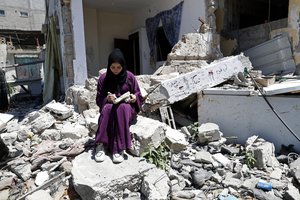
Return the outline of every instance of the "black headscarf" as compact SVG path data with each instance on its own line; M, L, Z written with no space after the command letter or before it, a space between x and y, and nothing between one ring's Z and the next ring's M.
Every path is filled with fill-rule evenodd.
M107 90L107 92L115 93L117 91L119 92L120 87L126 82L127 76L126 64L124 56L120 49L114 49L110 54L108 58L107 70L105 79L105 83ZM122 67L122 71L117 75L113 74L111 70L110 71L110 67L112 63L119 63Z

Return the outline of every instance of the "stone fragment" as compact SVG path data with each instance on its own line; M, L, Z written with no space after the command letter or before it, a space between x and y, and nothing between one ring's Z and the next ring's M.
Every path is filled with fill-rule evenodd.
M219 126L217 124L211 123L204 123L206 124L201 124L199 128L198 129L198 141L201 145L202 144L209 142L217 141L221 139L221 136L224 134L219 130Z
M166 133L166 142L171 149L176 153L177 152L179 152L185 149L188 144L183 133L177 130L170 128L172 127L167 126Z
M166 134L167 125L166 124L159 121L144 117L139 115L137 119L136 123L130 126L130 131L133 135L135 140L139 142L136 142L134 148L136 148L136 155L139 155L146 150L150 148L156 148L165 140Z
M61 137L62 139L67 138L75 139L79 139L83 137L87 137L89 133L89 131L86 127L79 124L73 124L70 122L65 122L63 126L61 130L60 129Z
M13 172L24 181L26 181L30 178L32 173L31 170L31 164L27 162L20 158L18 158L18 159L10 161L8 164L9 165L12 172Z
M165 171L155 168L156 169L151 169L151 170L145 173L145 176L143 180L141 188L141 192L149 199L168 199L169 193L170 193L170 189L169 182L170 182L169 178L165 172Z
M54 118L51 114L47 113L45 114L43 114L37 118L33 121L31 123L31 129L33 133L40 133L45 130L49 128L55 123L55 119Z
M193 71L185 74L182 74L178 76L161 82L161 83L153 92L149 94L149 98L153 104L160 103L161 105L170 104L180 101L192 94L200 91L207 88L212 87L221 83L232 77L235 74L239 72L243 72L245 68L251 69L252 67L250 60L242 54L237 56L227 57L213 62L207 66ZM227 67L230 65L232 67Z
M226 157L220 153L216 153L218 154L214 154L212 155L213 159L222 164L225 168L229 168L230 169L232 165L232 162Z
M53 129L45 129L47 130L43 131L41 135L40 134L41 139L46 140L50 140L59 141L61 139L61 135L59 130Z
M249 142L247 141L248 146L246 146L247 151L248 151L252 152L255 159L256 160L255 165L258 169L264 169L268 166L272 167L276 167L279 166L279 162L277 160L275 156L275 148L274 144L266 141L260 138L257 138L252 142L253 141Z
M18 134L15 130L14 132L11 132L3 133L0 135L3 142L8 146L9 146L13 145L16 140L17 142Z
M47 200L53 200L53 199L49 193L47 191L43 190L39 190L35 192L30 195L29 194L26 198L25 196L25 200L42 200L40 199Z
M92 151L88 151L90 152L85 152L77 156L72 162L73 166L72 171L73 183L76 191L80 196L82 200L95 199L115 199L123 197L123 193L126 188L132 191L140 187L146 172L156 167L155 166L147 163L144 159L136 157L131 157L129 154L122 163L118 164L114 164L111 159L107 158L101 163L97 163L93 158Z
M67 106L61 103L57 102L56 103L55 100L46 105L45 108L46 110L50 111L50 114L54 116L56 118L60 120L64 120L70 117L73 113L72 109L71 109Z
M195 162L206 163L211 164L213 161L212 156L209 152L205 151L200 151L196 153L195 156Z
M49 180L49 175L47 171L41 171L43 172L39 172L36 176L35 180L35 184L38 186L40 186L45 182L48 180Z
M18 123L18 119L14 119L10 121L9 121L6 126L6 132L10 133L13 132L18 131L20 127L20 125Z
M0 113L0 131L4 129L4 127L5 129L7 124L14 116L10 114Z

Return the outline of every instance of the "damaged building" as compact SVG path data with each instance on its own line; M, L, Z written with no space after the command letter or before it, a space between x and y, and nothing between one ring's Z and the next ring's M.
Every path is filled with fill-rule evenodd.
M22 2L14 1L1 1L0 4L0 48L0 66L5 72L5 76L6 80L10 86L10 91L21 92L26 92L34 96L42 95L42 65L43 59L41 56L42 49L45 42L44 35L41 31L45 18L45 3L40 1L27 0Z
M0 163L0 197L31 200L44 199L167 199L300 199L299 185L300 181L299 154L299 110L299 63L298 58L300 4L296 1L275 1L260 0L250 1L228 0L175 0L153 1L127 0L122 2L102 0L46 0L46 18L44 27L47 38L44 76L43 105L34 106L34 110L24 102L23 107L13 109L8 113L0 115L1 146ZM107 55L115 48L120 48L128 59L128 69L135 74L145 101L135 123L130 126L134 148L126 153L124 162L115 165L108 157L101 163L95 162L92 143L98 127L99 109L95 101L98 76L105 72Z
M140 75L140 83L152 97L158 90L165 87L160 87L153 91L155 84L172 84L178 80L191 79L190 72L199 69L204 77L214 79L217 72L221 71L224 67L212 72L214 68L201 70L199 68L204 68L221 59L226 60L224 66L231 66L231 56L237 56L242 53L250 59L253 69L262 71L262 76L277 76L277 80L286 75L294 75L294 78L287 78L293 82L264 89L274 91L267 94L277 111L285 113L284 120L292 127L287 127L279 121L260 95L251 89L244 91L217 89L212 87L222 84L237 72L232 72L224 77L224 81L214 81L200 88L196 85L182 85L176 90L187 94L175 97L175 92L166 94L176 99L159 104L171 106L176 123L182 126L195 121L202 123L211 121L217 123L231 135L238 137L238 142L242 142L247 137L254 133L260 134L270 140L275 140L276 147L280 147L281 143L280 137L288 136L285 145L294 144L294 138L289 129L296 131L300 128L293 120L298 114L296 109L299 105L296 94L290 95L285 94L299 90L297 76L299 69L298 53L299 37L299 3L295 1L271 1L263 0L247 2L234 0L173 1L141 2L131 1L119 3L102 1L95 2L87 0L81 1L47 1L48 26L51 27L51 19L55 18L56 27L60 27L55 42L60 45L60 52L56 52L61 68L51 72L49 77L56 77L54 81L44 81L51 85L44 87L47 94L43 101L48 102L53 98L53 88L60 88L63 95L71 85L84 85L84 81L89 77L97 77L101 69L106 68L106 59L110 51L114 48L120 48L128 59L128 69L136 75ZM158 110L157 102L165 99L154 97L158 99L153 101L150 110ZM266 126L263 119L269 119L268 124L275 121L273 126ZM235 113L231 113L233 107L237 109L236 105L242 105ZM227 99L227 96L239 100L234 101ZM213 102L221 101L218 108ZM161 113L165 113L170 108L166 108L165 112L161 109ZM261 121L254 116L262 116ZM228 112L219 111L228 108ZM218 99L210 101L213 97Z

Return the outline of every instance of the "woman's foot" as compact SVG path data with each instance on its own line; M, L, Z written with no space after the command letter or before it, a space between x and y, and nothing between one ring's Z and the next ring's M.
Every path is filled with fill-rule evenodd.
M98 162L103 162L105 159L105 154L103 144L98 144L95 151L95 161Z
M112 157L114 158L112 159L114 163L120 163L124 161L124 151L122 151L119 153L112 154L114 155Z

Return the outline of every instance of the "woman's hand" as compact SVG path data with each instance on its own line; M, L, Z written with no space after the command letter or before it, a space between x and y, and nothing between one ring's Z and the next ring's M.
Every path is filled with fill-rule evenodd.
M107 97L107 101L111 103L113 103L113 102L116 98L115 94L113 94L109 92Z
M128 102L131 103L135 103L136 101L136 96L134 94L130 94L130 98Z

